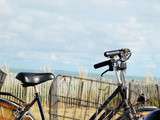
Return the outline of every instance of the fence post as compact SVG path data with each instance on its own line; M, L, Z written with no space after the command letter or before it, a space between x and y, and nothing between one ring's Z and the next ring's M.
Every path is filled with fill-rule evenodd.
M131 84L133 83L129 82L128 91L128 98L129 102L131 102L131 98L132 94L131 89Z
M157 90L157 95L159 107L160 109L160 93L158 92L160 92L158 84L155 85Z
M23 88L22 97L23 95L23 100L26 102L28 102L27 95L27 87L23 87L22 90Z
M54 79L50 87L49 94L49 99L48 97L49 101L49 120L58 120L58 102L57 91L58 93L57 88L57 81L58 77L55 81Z
M83 84L84 84L81 78L80 81L80 82L78 94L78 107L80 107L81 103L82 96L83 90Z

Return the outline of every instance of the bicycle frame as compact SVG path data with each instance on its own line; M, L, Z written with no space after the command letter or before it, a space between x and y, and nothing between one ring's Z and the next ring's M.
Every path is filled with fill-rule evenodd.
M19 115L16 120L22 120L20 119L24 117L23 116L35 103L36 101L38 104L38 105L41 117L42 120L45 120L43 109L41 102L41 100L37 89L35 85L34 87L35 93L35 98L30 102L32 103L27 104L22 111L20 111Z
M24 104L26 102L21 99L15 96L10 93L6 92L1 92L0 90L0 95L13 97L14 98L20 102ZM14 102L13 100L12 102ZM19 103L18 105L20 105ZM16 102L16 104L17 104L17 103Z
M128 90L125 84L124 70L116 70L115 73L116 71L116 75L118 82L118 86L114 92L104 101L104 103L99 106L95 113L91 116L89 120L95 120L99 114L103 111L101 110L105 110L105 109L110 102L111 102L113 98L119 94L120 94L121 98L121 102L119 103L118 107L114 108L116 109L111 110L109 114L108 113L107 117L105 112L101 115L100 116L98 120L102 120L105 119L109 120L121 109L119 108L124 108L125 110L126 115L132 120L135 117L131 114L133 114L131 108L128 103L128 101L127 90ZM119 71L119 76L118 74Z

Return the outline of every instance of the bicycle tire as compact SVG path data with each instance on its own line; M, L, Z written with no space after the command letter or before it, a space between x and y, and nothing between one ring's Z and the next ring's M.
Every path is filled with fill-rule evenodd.
M17 109L21 108L23 107L14 102L10 101L6 99L0 98L0 120L16 120L16 114L15 114ZM29 112L27 112L23 117L21 120L35 120L31 113Z

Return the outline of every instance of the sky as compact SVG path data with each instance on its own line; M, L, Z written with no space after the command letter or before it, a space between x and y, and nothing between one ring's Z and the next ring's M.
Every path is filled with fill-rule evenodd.
M94 70L93 65L98 62L103 61L106 59L102 54L107 50L123 48L130 48L133 54L128 62L128 75L144 76L147 74L152 74L155 76L160 76L160 44L159 40L160 36L160 0L0 0L0 57L0 64L7 64L10 68L21 69L38 69L42 66L48 65L55 70L79 71L82 67L86 72L99 72L102 70Z

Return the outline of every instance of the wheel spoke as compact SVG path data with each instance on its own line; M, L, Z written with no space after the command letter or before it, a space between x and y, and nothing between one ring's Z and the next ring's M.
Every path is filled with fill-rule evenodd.
M4 118L3 107L0 107L0 118L3 120L4 120Z

